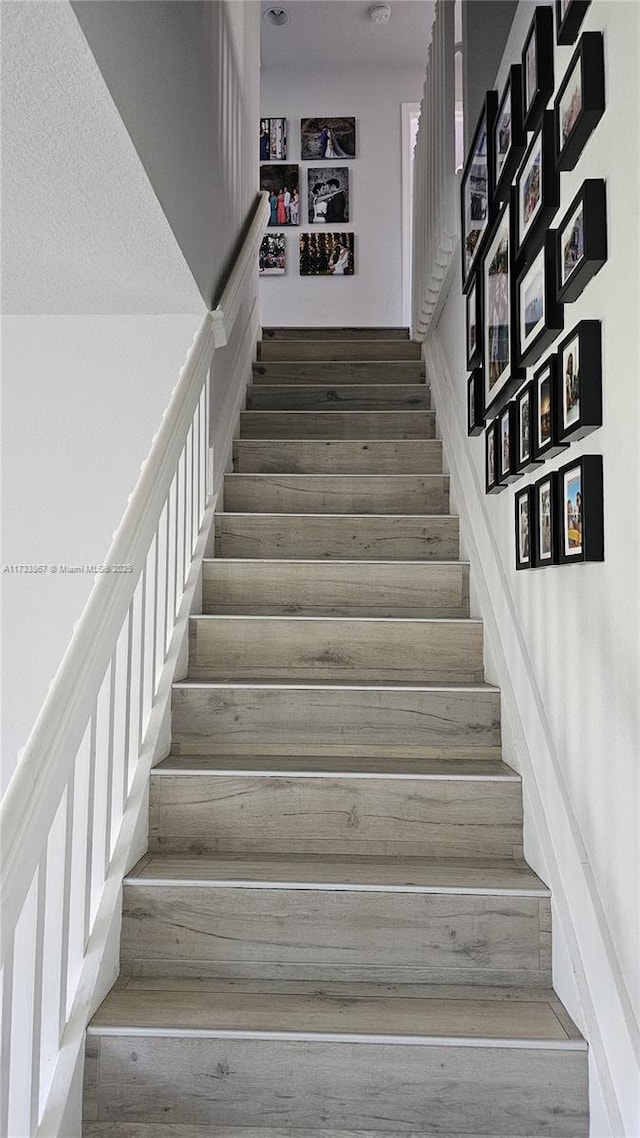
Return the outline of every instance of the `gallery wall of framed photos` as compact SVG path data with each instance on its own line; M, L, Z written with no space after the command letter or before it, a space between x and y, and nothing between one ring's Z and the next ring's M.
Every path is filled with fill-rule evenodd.
M519 58L511 62L502 90L488 91L469 149L461 179L461 238L462 286L466 304L467 434L484 434L485 492L494 496L535 472L535 480L516 488L514 506L517 570L604 559L604 518L602 456L582 454L571 461L570 446L598 429L603 421L602 313L590 310L589 319L574 321L572 307L607 261L607 177L581 176L581 161L606 110L603 34L582 26L589 6L576 0L559 0L558 4L534 6ZM545 469L547 461L565 452L568 464L559 469ZM569 172L575 191L567 203L565 181Z

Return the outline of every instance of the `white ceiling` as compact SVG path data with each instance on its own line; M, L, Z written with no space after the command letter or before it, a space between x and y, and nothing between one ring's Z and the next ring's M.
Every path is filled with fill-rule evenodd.
M290 13L290 21L282 27L272 27L262 18L261 55L263 68L285 70L325 70L333 72L345 68L350 70L389 67L425 67L434 13L434 0L387 0L392 10L391 18L385 24L375 24L369 19L368 10L377 0L268 0L261 5L263 14L270 6L284 6Z

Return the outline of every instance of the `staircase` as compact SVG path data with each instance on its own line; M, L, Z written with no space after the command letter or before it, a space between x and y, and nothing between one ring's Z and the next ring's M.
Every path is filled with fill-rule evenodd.
M84 1138L408 1138L477 1136L583 1138L587 1133L587 1047L551 988L550 891L522 860L521 780L501 759L499 690L484 681L482 624L469 618L469 566L459 559L458 520L449 514L448 482L417 346L398 330L273 329L264 333L216 528L216 557L204 564L203 615L192 618L189 675L174 686L172 754L151 774L149 851L125 880L120 979L88 1027Z

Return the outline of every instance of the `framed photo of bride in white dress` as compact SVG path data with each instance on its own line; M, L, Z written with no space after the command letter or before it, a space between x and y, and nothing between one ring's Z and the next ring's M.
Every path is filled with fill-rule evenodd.
M342 224L349 221L349 169L346 165L338 167L309 167L308 172L308 220L310 224Z
M333 276L353 275L355 270L354 255L354 234L350 232L323 232L302 233L299 238L300 258L300 276L322 275Z
M356 157L356 117L316 117L301 119L301 160L319 160L352 159Z

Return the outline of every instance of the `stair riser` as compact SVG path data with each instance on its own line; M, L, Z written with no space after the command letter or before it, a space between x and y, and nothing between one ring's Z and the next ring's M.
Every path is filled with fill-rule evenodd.
M271 340L258 343L258 359L283 361L314 360L421 360L421 346L417 343L401 340L315 340L290 340L286 341Z
M374 327L355 326L355 327L326 326L320 327L312 326L292 327L287 325L277 327L265 327L262 331L263 342L274 339L281 340L328 340L332 341L339 340L409 340L409 329L396 326L384 327L380 326Z
M260 515L227 514L216 516L216 553L218 557L247 558L341 559L436 561L457 559L459 552L459 523L456 517L431 517L373 516L367 517Z
M468 617L469 608L468 566L454 563L432 564L320 562L233 562L220 558L203 564L203 609L205 613L331 615L335 616L446 617Z
M319 410L372 411L376 410L387 411L409 409L431 409L430 389L424 384L419 383L407 386L370 384L366 387L329 385L325 387L315 386L249 386L247 393L247 410L293 410L304 411Z
M433 439L435 435L435 413L431 411L346 412L334 411L324 411L321 415L310 412L271 412L245 411L240 414L240 438L292 439L308 438L325 439Z
M302 853L326 855L509 858L520 855L522 816L520 783L513 781L374 779L322 777L227 776L193 773L151 775L149 849L170 853Z
M201 679L266 679L300 681L349 681L359 683L413 682L424 683L475 683L483 680L483 649L482 626L479 622L462 621L440 622L326 620L196 617L190 624L190 677Z
M442 474L442 443L437 440L364 441L322 440L245 440L234 442L234 469L240 473L363 474Z
M550 906L548 897L348 891L329 889L285 889L272 886L244 888L173 884L124 884L121 965L124 975L156 974L159 965L170 975L235 977L240 966L259 978L301 978L329 981L351 979L354 967L377 983L393 983L401 975L406 982L549 985L550 961L546 933L540 931L548 926Z
M95 1056L96 1082L87 1100L87 1114L98 1119L140 1121L146 1124L143 1131L117 1131L113 1138L163 1138L167 1126L167 1138L204 1138L218 1130L191 1130L195 1127L257 1127L256 1137L341 1138L350 1130L366 1132L360 1138L393 1132L400 1138L464 1138L522 1138L585 1138L588 1131L587 1059L585 1053L548 1049L316 1042L265 1039L151 1038L123 1034L89 1039ZM311 1127L302 1136L294 1127ZM326 1130L314 1129L320 1117ZM87 1135L103 1135L89 1128Z
M257 385L266 384L287 384L300 385L316 383L328 385L356 384L368 386L376 383L391 384L422 383L424 379L421 362L416 361L330 361L325 363L312 361L280 362L276 361L263 361L253 365L252 382Z
M444 752L461 757L493 758L500 744L499 693L492 690L430 690L299 688L209 687L205 684L173 688L174 751L183 754L252 754L420 757L441 757Z
M431 515L449 513L449 479L442 475L398 475L394 476L346 475L227 474L224 481L224 510L231 512L250 512L289 513Z

